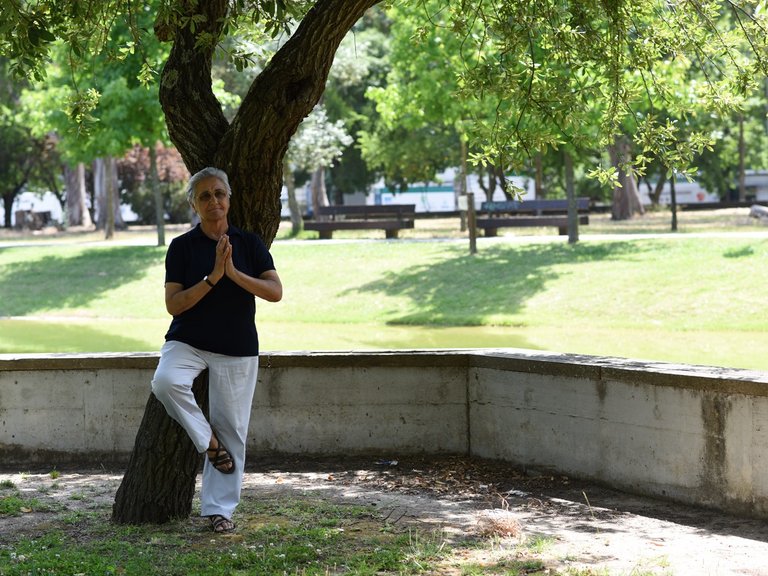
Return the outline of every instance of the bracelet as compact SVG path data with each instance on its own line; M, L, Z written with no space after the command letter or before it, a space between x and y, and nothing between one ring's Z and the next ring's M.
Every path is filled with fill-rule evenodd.
M203 278L204 282L206 282L212 289L215 285L209 279L207 275Z

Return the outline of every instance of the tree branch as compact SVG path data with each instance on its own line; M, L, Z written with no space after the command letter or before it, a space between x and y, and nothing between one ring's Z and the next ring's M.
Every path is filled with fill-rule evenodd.
M179 151L188 169L193 172L213 163L218 146L228 127L228 123L212 90L211 68L212 56L221 33L224 19L227 14L228 0L209 0L204 2L186 4L197 8L184 15L173 30L174 42L170 55L163 69L159 90L159 97L165 116L170 138ZM161 39L170 32L156 24L156 33ZM211 40L206 42L197 42L201 37Z
M345 35L369 8L381 0L319 0L306 15L291 38L283 45L260 75L254 80L221 144L216 160L231 176L233 190L243 190L249 193L233 195L231 211L232 220L247 228L256 230L269 245L279 226L280 194L282 183L282 161L291 138L304 118L310 113L321 97L337 49ZM261 167L255 175L252 167ZM261 221L253 222L257 215L261 216Z

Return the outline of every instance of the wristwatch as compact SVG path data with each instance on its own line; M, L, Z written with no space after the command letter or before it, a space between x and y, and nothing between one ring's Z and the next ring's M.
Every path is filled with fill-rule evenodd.
M203 279L205 283L207 283L212 289L215 285L209 279L208 275L207 274Z

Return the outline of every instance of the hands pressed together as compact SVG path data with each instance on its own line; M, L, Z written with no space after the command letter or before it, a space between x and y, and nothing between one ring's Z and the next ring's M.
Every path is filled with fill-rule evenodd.
M214 285L225 275L244 289L263 299L274 302L279 301L282 297L282 284L276 271L272 270L265 272L258 278L253 278L241 272L236 268L232 257L233 251L228 235L224 234L218 240L216 248L216 255L213 272L209 276Z
M227 234L223 234L218 240L215 253L215 262L213 272L208 276L215 285L225 274L233 280L235 280L237 271L232 260L232 255L233 249Z
M195 305L225 276L252 294L267 301L276 302L282 298L282 285L276 270L270 270L263 273L256 279L239 271L234 265L233 256L233 247L227 234L223 234L216 243L214 268L207 278L186 289L180 283L166 283L166 308L171 315L179 314Z

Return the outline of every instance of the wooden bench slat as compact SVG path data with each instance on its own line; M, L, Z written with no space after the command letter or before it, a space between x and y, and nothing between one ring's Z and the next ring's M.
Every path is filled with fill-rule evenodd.
M512 216L505 218L498 217L480 218L475 219L477 227L483 229L486 237L496 236L499 228L512 227L557 227L560 235L567 235L568 217L564 215L562 216ZM583 214L578 216L578 223L581 225L589 225L589 215Z
M543 227L556 226L561 235L567 234L568 220L567 214L569 201L565 199L533 199L535 200L485 202L481 203L481 211L485 213L485 217L478 217L476 222L478 227L484 230L486 236L496 236L499 228L510 227ZM576 204L579 224L588 225L589 198L581 197L576 199Z
M317 216L327 216L333 218L339 216L356 216L364 219L387 218L396 217L400 218L405 217L413 217L415 214L415 204L408 205L347 205L318 207L317 212Z
M527 213L567 212L568 208L568 199L539 199L537 200L509 201L503 201L483 202L481 205L481 211L492 212ZM578 211L588 211L590 200L586 197L576 198Z
M402 220L370 220L366 221L348 220L338 220L334 221L308 221L303 224L306 230L320 231L318 230L351 230L374 229L383 229L414 228L414 222Z
M304 225L305 230L318 231L321 239L331 239L334 230L349 230L380 229L385 230L386 238L397 238L400 229L414 228L415 204L391 204L389 205L341 205L318 207L315 216L329 218L325 220L305 220Z

